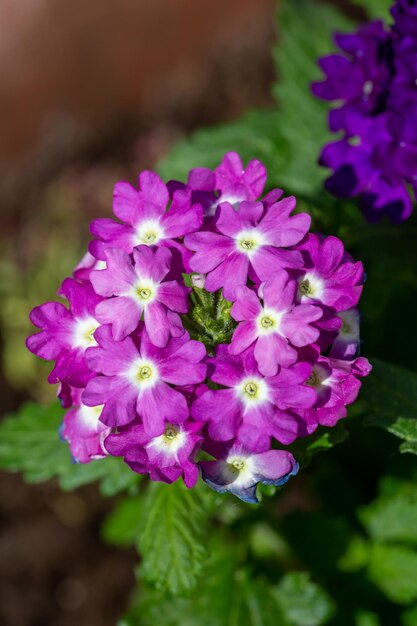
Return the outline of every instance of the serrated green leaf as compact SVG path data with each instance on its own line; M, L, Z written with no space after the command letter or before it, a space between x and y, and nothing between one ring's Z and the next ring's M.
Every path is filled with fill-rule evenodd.
M358 514L360 520L367 530L370 536L377 542L403 542L412 545L417 545L417 485L412 483L399 483L395 481L396 490L392 493L387 489L387 496L383 493L369 505L360 509Z
M217 165L226 151L233 150L239 152L245 162L254 157L264 162L268 169L268 185L281 187L302 194L316 194L327 172L316 164L320 149L330 135L327 129L327 105L311 96L310 83L321 76L316 62L320 55L331 50L333 46L331 38L333 30L350 29L352 23L334 8L308 0L293 0L282 4L277 23L280 37L274 53L277 68L278 80L272 91L278 100L278 108L273 110L254 110L237 122L199 131L175 147L159 166L159 171L164 177L184 179L191 168L199 166L212 167Z
M203 582L190 598L173 597L152 589L141 589L141 599L138 606L131 611L117 626L153 626L160 624L166 626L295 626L284 618L280 608L272 594L271 588L265 580L252 578L247 571L237 565L236 556L227 546L223 546L216 553L215 557L209 560Z
M327 174L326 170L318 166L317 161L321 147L327 142L330 136L327 126L327 118L328 104L312 96L310 83L322 77L317 62L319 57L333 50L332 34L336 31L351 30L352 22L345 17L334 7L309 0L293 0L281 4L279 15L280 39L274 53L277 68L278 80L273 90L279 104L279 108L282 118L281 125L283 136L288 141L289 151L286 170L282 173L282 184L298 193L313 194L318 190Z
M60 440L58 430L63 418L64 412L58 404L45 407L30 402L21 407L17 414L7 416L0 425L0 469L22 473L26 481L36 484L57 477L62 489L71 490L83 485L100 480L102 493L109 496L121 491L134 488L140 478L126 466L120 458L109 457L86 464L76 464L72 462L68 445Z
M319 626L328 622L334 613L335 607L333 600L329 597L327 593L316 584L310 580L310 574L307 572L290 572L284 576L280 583L275 588L273 594L282 610L284 615L290 624L296 626Z
M408 604L417 600L417 552L406 547L400 546L383 545L375 544L372 548L370 562L368 568L368 575L370 579L392 602L400 604Z
M207 557L207 552L204 542L207 520L205 505L198 488L189 490L179 481L170 485L151 483L148 488L144 502L138 544L138 548L142 558L142 576L161 590L165 590L177 595L185 594L195 588Z
M380 427L412 444L417 442L417 374L400 367L375 359L371 359L373 370L364 384L362 392L362 399L366 400L370 410L366 420L368 424ZM408 446L400 451L409 452Z
M244 162L254 158L260 159L268 168L270 185L278 184L279 174L283 169L287 160L289 148L280 131L280 124L282 120L279 113L275 110L254 110L246 114L240 121L207 129L199 130L189 138L177 144L172 150L160 163L158 169L162 176L167 179L178 179L185 180L190 169L197 167L206 167L213 168L218 165L225 153L232 150L240 154Z

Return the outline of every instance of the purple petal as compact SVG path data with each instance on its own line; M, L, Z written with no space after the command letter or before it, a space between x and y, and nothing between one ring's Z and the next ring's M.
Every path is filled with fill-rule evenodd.
M238 286L235 292L236 301L234 303L231 309L231 316L237 321L254 320L261 313L262 307L254 291L244 286Z
M138 327L142 312L142 308L139 303L128 297L115 297L101 302L96 308L96 319L102 324L111 324L113 337L116 341L120 341L133 332Z
M249 321L240 323L234 332L231 343L229 347L229 353L232 355L237 355L241 353L249 347L256 340L257 336L257 331L255 323L252 321Z
M157 436L163 432L165 420L179 423L187 419L189 415L189 411L185 397L178 391L168 386L167 384L161 382L142 393L137 402L137 411L142 418L145 430L148 435Z

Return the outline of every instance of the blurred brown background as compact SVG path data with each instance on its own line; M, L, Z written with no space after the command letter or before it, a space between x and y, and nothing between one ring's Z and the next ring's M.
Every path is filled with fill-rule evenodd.
M88 223L92 217L110 214L112 186L118 178L134 180L140 168L152 167L174 142L196 127L234 119L249 107L270 104L269 86L274 73L270 53L274 32L276 7L274 0L90 0L67 2L60 0L0 0L0 205L1 209L0 306L0 414L15 410L27 397L46 402L55 392L45 384L48 366L37 361L24 349L24 339L30 330L27 318L30 307L53 297L58 286L81 255L88 238ZM101 498L94 486L63 495L54 484L26 487L18 476L0 475L0 626L113 626L127 604L133 581L134 554L105 546L99 538L99 526L112 503Z

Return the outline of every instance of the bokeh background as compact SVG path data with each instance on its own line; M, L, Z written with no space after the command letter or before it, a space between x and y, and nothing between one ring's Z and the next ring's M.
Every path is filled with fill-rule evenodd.
M34 305L55 297L56 288L80 258L88 239L88 223L93 217L110 215L112 190L115 181L125 179L133 182L141 168L152 168L176 141L197 127L211 125L237 118L246 108L269 105L273 66L270 52L276 29L276 3L272 0L92 0L65 2L59 0L0 0L0 301L0 415L12 412L27 398L46 403L55 395L45 382L48 366L25 351L24 340L31 329L27 314ZM132 551L113 549L100 540L99 527L113 501L101 498L94 484L71 493L61 493L54 483L27 487L18 475L0 474L0 625L5 626L113 626L125 608L134 583L133 572L136 558Z

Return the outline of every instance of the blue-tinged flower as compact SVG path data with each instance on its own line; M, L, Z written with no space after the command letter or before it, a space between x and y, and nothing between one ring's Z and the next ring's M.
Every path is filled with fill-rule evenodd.
M256 490L258 483L269 485L282 486L293 476L298 473L299 465L290 452L282 450L270 450L266 452L256 454L248 452L239 444L235 444L230 449L224 448L218 453L218 460L200 462L203 479L209 487L220 493L229 492L246 502L253 503L258 503L259 501L256 495Z

